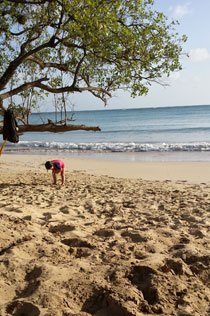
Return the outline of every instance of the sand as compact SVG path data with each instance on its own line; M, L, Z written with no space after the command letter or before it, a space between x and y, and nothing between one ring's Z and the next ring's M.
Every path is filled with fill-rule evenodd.
M0 315L31 316L70 316L74 315L115 316L132 316L149 315L206 316L210 314L209 305L210 301L209 276L210 250L209 220L210 202L210 163L178 163L173 162L163 163L136 163L69 158L64 159L67 167L65 187L59 184L51 186L51 173L44 170L44 162L52 157L37 155L9 155L3 154L0 158L0 220Z

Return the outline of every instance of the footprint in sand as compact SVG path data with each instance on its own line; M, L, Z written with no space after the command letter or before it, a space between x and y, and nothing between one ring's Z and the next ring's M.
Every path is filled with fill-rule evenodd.
M86 241L76 238L71 238L69 239L65 239L61 240L62 243L68 246L69 246L69 253L77 258L87 257L91 255L91 250L95 248L96 247L92 245Z
M46 222L50 221L51 218L52 220L52 213L48 212L44 212L43 214L43 218L40 218Z
M54 233L64 233L75 230L75 226L71 224L66 224L62 223L54 226L52 226L49 228L49 232Z
M184 252L179 254L179 257L182 257L184 262L188 265L193 274L198 276L202 282L206 285L209 285L209 273L210 259L210 255L200 255L192 253L188 251L187 253L186 251Z
M93 235L97 235L99 237L106 238L113 237L115 234L113 230L107 229L102 229L95 231Z
M121 236L126 239L130 240L135 243L144 242L148 241L148 238L145 237L140 235L139 233L135 232L134 232L125 231L121 233Z
M25 280L27 283L24 289L16 293L17 297L18 298L28 297L30 296L37 290L40 285L40 282L39 277L41 276L42 272L42 268L40 267L34 267L32 270L26 273ZM21 313L20 315L22 315ZM23 315L25 315L24 313Z
M197 238L201 239L205 237L206 236L206 232L203 230L195 228L191 228L190 230L190 234L196 237Z
M6 211L11 212L19 213L23 213L23 211L18 207L10 207L6 208Z
M15 300L7 306L6 311L9 315L17 316L26 315L34 316L38 316L40 315L40 311L38 307L33 304L29 302L27 302Z
M182 259L178 258L174 258L172 259L166 259L165 263L164 264L160 269L162 272L166 273L171 271L172 270L177 275L182 275L186 274L190 276L192 275L192 273L188 267L184 262Z
M138 290L140 290L143 294L144 298L148 303L152 305L158 302L159 301L159 297L158 290L153 282L154 277L158 275L157 271L147 266L133 266L128 276L128 278L131 282L133 285L137 286Z
M60 207L59 211L60 209L60 213L61 212L64 214L69 214L69 207L67 206L64 206Z
M62 243L70 247L76 247L85 248L94 249L95 247L86 241L84 240L82 240L78 238L67 238L69 239L65 239L61 240Z

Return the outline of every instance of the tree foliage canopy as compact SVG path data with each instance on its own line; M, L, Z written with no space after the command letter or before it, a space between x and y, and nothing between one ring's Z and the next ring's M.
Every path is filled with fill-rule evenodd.
M111 95L112 91L119 89L127 89L133 96L146 94L152 81L159 82L163 75L168 75L173 71L181 69L180 58L182 51L182 45L186 38L177 34L175 22L168 23L167 18L163 13L154 10L153 0L70 0L3 0L0 4L0 11L1 15L0 28L0 108L4 109L4 101L10 97L24 92L32 88L50 93L58 93L67 92L72 93L88 91L105 102ZM65 74L65 85L61 84L59 77L60 70ZM29 76L33 72L33 77Z

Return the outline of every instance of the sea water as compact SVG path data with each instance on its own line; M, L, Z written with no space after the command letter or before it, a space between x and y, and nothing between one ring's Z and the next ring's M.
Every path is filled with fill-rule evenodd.
M73 131L62 133L36 132L28 132L20 136L20 140L18 144L10 144L6 146L6 152L25 152L29 153L40 152L51 153L58 152L64 155L75 156L89 156L97 158L128 160L142 160L146 161L161 160L173 160L210 161L210 105L201 105L197 106L188 106L166 107L110 110L107 108L103 110L93 111L78 111L67 113L75 119L70 124L78 125L83 124L89 126L100 126L101 132L83 131ZM30 124L38 124L55 119L55 113L49 112L45 113L36 113L31 115Z

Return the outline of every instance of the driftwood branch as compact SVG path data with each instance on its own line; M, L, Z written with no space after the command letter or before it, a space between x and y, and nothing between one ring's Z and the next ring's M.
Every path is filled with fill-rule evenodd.
M17 131L21 134L25 133L26 132L49 132L56 133L63 132L80 130L91 131L101 131L101 129L97 126L76 125L62 125L51 122L51 123L35 125L19 125L19 130ZM0 134L2 134L2 132L3 128L1 126L0 128Z

